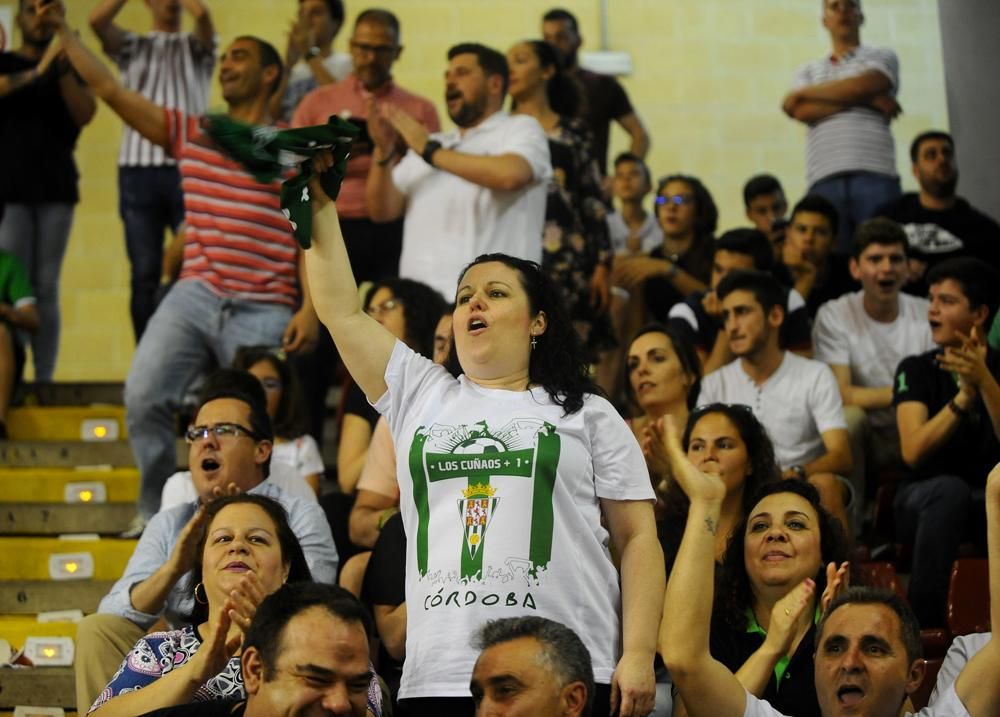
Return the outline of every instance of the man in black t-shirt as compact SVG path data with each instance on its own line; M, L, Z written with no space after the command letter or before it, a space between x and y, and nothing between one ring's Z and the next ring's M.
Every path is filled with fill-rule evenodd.
M982 491L988 473L1000 460L1000 390L1000 355L986 347L985 332L1000 300L1000 278L990 266L977 259L962 257L944 261L929 272L930 306L928 313L933 339L940 349L903 359L896 370L893 396L903 459L913 470L913 476L901 485L894 500L898 537L914 544L909 591L910 602L924 627L942 626L950 570L967 525L982 525Z
M649 135L641 120L633 108L624 89L614 77L582 69L578 64L578 52L582 39L575 16L564 9L552 9L543 16L542 29L544 40L556 48L564 62L564 69L578 84L581 94L580 116L586 121L593 135L592 155L597 160L602 176L607 175L607 158L610 124L613 119L631 136L630 152L642 158L646 156L650 143Z
M16 256L27 269L36 290L39 325L31 343L36 381L51 382L56 364L60 332L59 275L72 224L74 206L78 201L77 170L72 154L81 128L91 121L96 109L94 97L73 70L52 30L44 26L39 17L40 0L19 0L16 21L22 37L22 46L11 52L0 52L0 205L5 206L0 224L0 248Z
M974 256L1000 269L1000 223L972 207L965 199L956 195L958 177L953 138L946 132L933 130L919 134L911 143L910 152L913 174L919 184L920 192L904 194L897 200L881 208L878 213L902 224L908 236L911 259L911 281L903 290L918 296L926 295L927 285L923 278L927 270L946 259L958 256Z

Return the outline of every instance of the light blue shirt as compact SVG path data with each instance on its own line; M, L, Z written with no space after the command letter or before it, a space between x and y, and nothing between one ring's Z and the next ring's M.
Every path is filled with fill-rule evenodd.
M131 602L130 593L133 586L147 579L168 560L182 530L195 513L197 502L191 502L156 513L148 523L130 559L123 575L102 600L98 609L98 613L119 615L128 619L144 629L149 629L162 614L170 625L175 627L183 624L193 608L193 598L186 574L173 586L160 613L146 613L135 609ZM272 498L281 503L288 513L291 529L298 538L313 578L316 582L335 583L339 559L330 528L322 509L318 503L287 495L280 487L266 480L247 492Z

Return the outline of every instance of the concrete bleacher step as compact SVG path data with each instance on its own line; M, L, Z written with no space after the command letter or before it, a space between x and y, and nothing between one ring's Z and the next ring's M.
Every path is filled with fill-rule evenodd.
M77 623L71 621L39 622L36 615L0 615L0 638L6 639L11 645L19 648L25 646L26 638L30 636L41 637L68 637L75 640Z
M43 612L78 609L87 614L96 612L101 599L109 592L115 580L84 580L64 581L42 580L10 580L0 582L0 615L36 615Z
M21 440L0 441L0 465L11 467L30 467L34 466L51 467L101 466L122 467L134 467L134 459L128 441L82 442L77 439L65 441ZM188 448L183 439L178 439L175 444L178 466L186 468Z
M7 422L9 441L50 441L119 440L127 438L124 405L95 405L91 406L27 406L10 409Z
M67 717L75 714L75 681L72 667L37 667L33 668L0 669L0 709L11 710L18 705L72 708L74 712L66 712Z
M43 384L25 384L18 391L13 405L78 406L86 406L94 404L122 404L124 400L124 384L120 382L60 382Z
M0 537L0 581L37 580L51 580L49 569L50 556L58 555L88 553L93 563L93 574L89 579L100 580L115 580L122 575L137 542L131 539L104 538L94 539L63 539L52 537Z
M58 535L68 533L97 533L101 535L116 535L125 531L136 512L134 504L114 503L83 505L48 503L9 503L0 506L0 535Z

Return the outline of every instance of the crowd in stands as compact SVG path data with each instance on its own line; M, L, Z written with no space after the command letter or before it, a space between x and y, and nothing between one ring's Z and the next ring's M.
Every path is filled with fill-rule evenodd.
M432 102L395 84L404 31L390 9L366 8L350 22L349 53L332 50L348 20L341 0L300 0L284 52L249 34L218 45L209 0L148 0L150 30L126 29L116 19L127 0L96 0L89 22L117 75L82 41L61 0L18 0L21 47L0 54L0 163L0 192L0 437L29 346L37 381L51 381L58 347L58 275L78 193L72 147L100 100L126 124L118 159L120 210L131 271L131 317L137 344L124 392L129 438L142 481L136 515L123 537L139 538L124 574L77 631L77 701L80 714L259 715L307 712L353 715L840 715L896 716L925 707L916 695L924 674L920 628L944 627L949 575L958 555L989 556L991 616L1000 617L1000 225L958 196L954 139L932 129L912 138L910 157L919 192L902 195L891 128L899 108L899 62L893 50L861 44L861 0L822 0L828 54L799 70L779 108L806 127L807 194L791 198L770 173L749 177L742 192L749 226L720 230L717 203L703 178L672 170L656 181L645 159L652 135L616 79L580 67L581 33L572 13L554 8L539 18L540 37L498 49L467 40L447 49L443 98L454 129L443 129ZM1000 645L988 633L957 638L924 715L1000 715ZM205 105L217 52L225 120L255 128L322 127L332 139L299 163L267 172L231 148ZM890 550L909 579L905 597L864 583L859 566L875 550ZM326 479L321 451L328 388L343 382L335 481ZM300 191L311 230L304 243L290 220L286 185L299 170L313 177ZM188 471L174 472L177 415L187 416ZM607 162L612 120L629 135L630 149ZM349 142L346 167L334 157Z

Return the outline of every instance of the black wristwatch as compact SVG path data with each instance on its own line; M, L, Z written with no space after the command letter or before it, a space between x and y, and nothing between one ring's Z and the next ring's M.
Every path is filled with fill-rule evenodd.
M435 140L431 139L426 142L425 147L421 155L425 162L433 166L433 156L438 150L442 149L441 143Z

